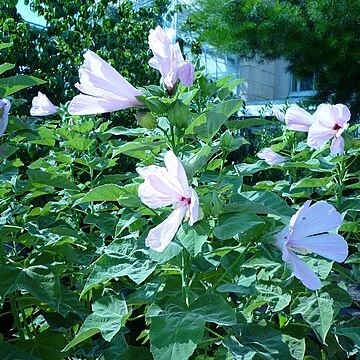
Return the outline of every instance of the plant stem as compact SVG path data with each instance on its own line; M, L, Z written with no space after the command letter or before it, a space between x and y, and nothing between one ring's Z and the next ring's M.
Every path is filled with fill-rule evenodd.
M9 297L11 309L12 314L15 321L19 336L21 340L25 340L25 338L18 310L16 303L14 294L12 293L13 294L9 294Z
M182 254L182 267L181 272L182 286L182 292L184 300L187 306L189 306L189 287L188 282L189 278L190 266L189 256L186 250L187 249L183 249Z

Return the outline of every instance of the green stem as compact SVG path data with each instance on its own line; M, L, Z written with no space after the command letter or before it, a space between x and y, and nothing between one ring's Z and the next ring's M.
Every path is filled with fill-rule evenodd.
M243 261L247 252L251 245L251 243L248 243L245 248L239 255L237 259L232 263L220 277L213 285L213 286L208 289L207 292L208 293L212 290L216 290L216 288L220 285L223 280L228 274L232 269L240 265Z
M211 329L207 327L204 328L210 333L214 335L218 338L222 340L225 338Z
M9 294L10 305L11 307L11 311L17 327L19 336L21 340L25 340L24 332L22 327L20 318L17 306L16 307L16 303L14 294Z
M344 181L346 174L346 164L344 161L344 159L342 159L336 166L338 178L337 179L338 186L337 187L337 192L336 196L337 202L337 207L339 208L342 202L342 196L344 188L345 188Z
M182 286L182 290L183 298L187 306L189 306L189 282L190 262L189 255L185 249L183 249L182 256L182 267L181 272Z

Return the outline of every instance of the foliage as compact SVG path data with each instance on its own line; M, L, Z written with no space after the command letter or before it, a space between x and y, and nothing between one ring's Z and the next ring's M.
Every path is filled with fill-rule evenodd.
M224 51L246 56L255 57L261 60L272 60L282 57L289 61L289 69L299 79L315 76L317 93L313 101L317 102L344 103L350 106L353 114L360 114L359 86L360 82L360 52L356 42L359 37L360 3L356 0L312 0L308 1L290 0L285 1L251 0L218 2L213 0L197 0L192 7L193 11L189 21L190 28L198 33L201 42L205 41Z
M107 60L114 66L120 68L123 75L135 85L144 85L156 82L157 75L143 60L149 57L149 51L144 40L145 35L158 24L166 7L167 1L157 0L151 6L135 9L131 1L121 1L116 7L106 0L89 2L84 0L66 1L47 0L49 1L29 0L31 8L46 19L47 25L44 29L22 21L15 7L17 1L7 1L5 7L0 14L1 40L15 44L10 48L0 54L0 62L7 62L16 64L13 70L13 74L31 74L48 82L47 84L28 93L28 100L35 96L38 90L47 94L54 103L64 103L75 94L74 84L78 81L78 69L83 60L82 56L86 49L91 49Z
M1 334L0 341L0 357L22 359L153 359L157 360L216 359L295 359L345 358L359 355L359 336L360 322L357 316L359 297L359 139L350 138L352 127L346 136L346 153L341 156L330 156L328 146L312 153L306 146L303 134L291 132L273 118L268 126L263 119L239 120L235 114L242 104L240 99L233 99L228 79L211 81L198 71L192 87L178 85L170 96L163 86L151 85L146 87L140 99L152 120L150 128L118 126L104 117L68 115L64 110L44 121L36 117L10 117L8 129L1 139L0 186L0 271ZM344 264L334 263L316 255L304 256L322 280L322 289L310 292L293 275L291 270L282 260L280 251L275 248L273 234L284 229L296 209L308 199L329 201L342 213L343 223L339 230L349 243L349 256ZM169 149L173 150L185 166L189 182L200 197L201 217L191 228L185 220L168 247L160 253L148 248L144 241L149 231L169 215L168 209L151 209L142 203L137 193L142 178L135 171L124 172L121 166L123 157L133 157L139 167L154 165L163 166L163 156ZM279 127L282 135L273 139L273 149L288 155L288 161L272 167L261 161L249 163L229 160L229 156L248 142L237 134L242 127L254 130L260 126ZM255 175L267 174L270 169L281 174L279 180L255 181Z

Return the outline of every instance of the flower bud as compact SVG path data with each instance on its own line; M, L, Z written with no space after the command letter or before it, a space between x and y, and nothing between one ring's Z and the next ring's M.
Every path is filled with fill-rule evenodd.
M135 117L139 125L147 129L152 130L156 128L158 123L154 116L150 113L146 112L137 112L135 115Z

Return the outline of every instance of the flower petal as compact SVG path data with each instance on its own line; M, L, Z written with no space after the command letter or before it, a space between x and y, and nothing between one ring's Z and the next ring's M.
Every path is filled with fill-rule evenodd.
M181 190L181 192L182 196L186 197L190 197L190 190L185 170L181 162L172 151L168 151L165 155L164 158L164 162L166 167L169 174L173 177L176 185L180 184L178 185Z
M287 109L285 116L285 120L288 129L298 131L308 132L311 125L314 123L315 119L312 115L303 109L296 105L293 105Z
M141 199L143 203L151 208L156 208L168 206L176 203L181 201L182 196L181 192L181 188L179 189L174 186L172 180L165 168L160 168L156 175L150 175L146 177L144 183L140 184L138 190L138 194Z
M59 108L51 103L51 102L47 97L47 96L39 91L37 96L33 98L32 102L32 106L30 110L30 114L33 116L45 116L53 114L58 112Z
M177 65L173 72L172 79L172 83L175 84L178 78L181 82L184 86L190 86L193 84L194 80L194 74L195 68L193 64L191 62L187 61L183 61Z
M168 245L171 241L175 235L184 217L187 210L185 206L176 209L172 212L168 218L154 228L150 230L149 234L145 240L145 244L155 251L162 252Z
M137 101L133 99L123 98L103 98L80 94L76 96L71 100L69 104L68 111L71 115L84 115L97 114L115 111L139 105Z
M338 136L340 137L334 137L331 144L330 149L331 154L340 154L340 155L344 153L344 140L342 136Z
M293 251L287 249L287 253L285 257L286 261L284 258L284 252L283 255L283 260L289 263L292 265L295 277L299 279L308 289L312 290L316 290L320 288L321 284L320 280L317 276L312 269L310 269L308 265L301 260Z
M348 245L344 238L337 234L322 234L295 240L291 240L291 245L296 247L308 249L309 250L331 260L339 262L343 262L346 258L348 254Z
M0 137L4 133L7 127L8 123L8 115L11 105L11 103L6 99L0 99Z
M82 87L82 92L89 95L93 95L93 91L92 88L98 88L114 94L120 97L136 100L135 97L141 95L141 91L132 86L127 80L110 65L92 51L88 50L84 55L85 60L83 65L80 67L79 71L80 83Z
M263 160L270 165L276 165L282 163L286 161L286 157L283 156L275 152L270 148L264 148L262 151L257 154L258 157Z
M196 192L193 188L190 187L191 195L191 202L189 208L189 225L191 226L198 220L199 208L199 201L198 196Z
M325 123L319 120L318 120L311 126L310 127L308 133L307 144L309 147L317 149L321 149L327 142L329 140L335 136L336 132L333 128L334 124L331 128Z
M319 201L309 207L310 202L308 200L296 213L291 219L290 224L290 238L287 244L292 245L294 241L301 241L304 237L315 235L334 230L341 225L342 221L341 214L331 205L325 201Z

